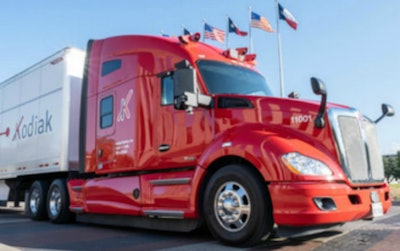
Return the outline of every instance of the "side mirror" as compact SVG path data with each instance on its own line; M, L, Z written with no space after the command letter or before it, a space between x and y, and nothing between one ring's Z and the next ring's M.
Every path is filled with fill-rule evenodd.
M324 114L325 116L326 107L327 95L327 91L324 83L320 80L312 76L311 80L311 84L313 91L316 95L321 95L321 102L317 117L315 118L314 123L315 127L320 128L321 128L325 127Z
M184 110L197 105L193 97L196 92L196 74L195 69L191 68L190 63L186 60L182 60L184 61L179 62L175 65L177 69L174 73L173 77L174 93L174 105L175 109ZM188 95L192 93L194 95Z
M375 119L375 123L377 123L386 116L391 117L389 116L394 116L395 112L392 106L391 106L387 104L382 104L381 109L382 107L382 114L376 121Z
M185 110L190 113L193 111L193 107L197 107L200 105L209 106L211 103L211 97L206 95L201 94L197 92L197 87L196 70L192 68L187 60L183 60L175 65L176 69L173 76L174 82L174 105L175 109L181 110Z
M312 89L314 93L314 94L319 95L327 95L327 93L325 85L321 80L314 77L312 77L311 80Z
M192 68L187 60L183 60L175 65L176 69L173 76L174 94L174 105L175 109L181 110L185 110L191 114L193 107L197 107L200 105L209 106L212 100L210 96L204 95L197 92L197 86L196 71Z
M387 104L382 104L382 111L384 115L389 117L394 116L395 112L392 106Z
M187 68L183 69L177 69L174 73L173 77L174 87L174 97L180 96L181 95L186 92L195 93L196 91L196 73L194 69L190 68Z

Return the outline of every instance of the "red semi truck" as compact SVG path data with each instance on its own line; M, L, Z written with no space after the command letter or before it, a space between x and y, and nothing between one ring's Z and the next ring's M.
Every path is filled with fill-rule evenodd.
M65 84L22 101L12 107L1 106L0 115L0 158L9 153L5 161L0 161L0 178L11 189L7 199L17 201L25 196L26 213L32 218L40 220L47 218L56 223L69 222L75 215L78 221L176 231L191 231L205 224L216 239L229 244L251 245L268 238L275 224L279 231L292 230L296 232L330 227L350 221L377 217L387 212L391 206L389 187L384 180L384 174L374 122L355 109L327 102L327 94L324 84L316 78L311 79L313 92L321 96L321 102L274 97L264 79L254 68L255 55L248 54L245 48L222 50L198 41L201 35L196 34L174 38L130 35L88 41L82 81L77 89L71 78L59 77ZM61 54L42 63L50 68L65 63L64 70L69 69L65 55ZM36 112L24 113L24 106L41 101ZM11 80L0 85L3 97L9 96L7 87L18 81ZM382 105L384 117L394 113L389 105ZM50 145L43 137L57 137ZM45 152L55 150L47 161ZM53 93L60 93L58 97L50 98ZM19 88L22 95L27 89ZM84 63L71 63L76 66Z

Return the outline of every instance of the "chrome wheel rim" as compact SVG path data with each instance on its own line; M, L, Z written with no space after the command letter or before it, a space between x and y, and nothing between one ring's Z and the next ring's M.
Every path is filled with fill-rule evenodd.
M236 182L225 182L217 191L214 202L214 212L217 219L221 227L230 232L237 232L243 229L248 223L250 218L251 212L251 206L250 199L248 193L244 187L240 184Z
M60 189L56 187L54 188L53 188L50 194L49 203L49 209L52 216L58 216L61 210L61 196Z
M34 215L38 213L38 210L40 202L40 196L39 192L37 188L34 188L31 193L29 203L30 210L33 215L34 213Z

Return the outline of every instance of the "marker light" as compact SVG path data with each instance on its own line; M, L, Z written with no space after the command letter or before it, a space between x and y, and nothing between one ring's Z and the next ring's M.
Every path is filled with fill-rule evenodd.
M256 56L256 54L246 54L248 50L246 47L241 47L243 48L237 48L235 49L231 48L226 50L222 52L222 56L223 55L228 58L233 59L244 62L251 62L255 60Z
M199 32L196 32L196 33L189 35L183 35L178 37L180 42L184 44L188 44L190 42L198 42L200 40L201 36Z

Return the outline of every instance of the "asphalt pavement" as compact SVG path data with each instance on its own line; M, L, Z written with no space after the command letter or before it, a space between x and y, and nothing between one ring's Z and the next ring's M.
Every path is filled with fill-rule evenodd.
M339 227L317 234L294 238L274 238L253 248L238 248L225 246L213 239L209 233L170 233L159 231L152 231L137 229L130 229L112 228L103 226L79 223L62 225L55 225L48 222L39 222L33 221L22 215L21 210L11 209L0 209L0 250L10 251L25 250L23 251L56 250L134 250L189 251L206 250L210 251L227 250L273 250L292 251L296 250L333 251L395 251L400 250L400 202L394 202L392 207L388 214L370 221L359 221L351 222Z

